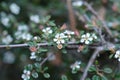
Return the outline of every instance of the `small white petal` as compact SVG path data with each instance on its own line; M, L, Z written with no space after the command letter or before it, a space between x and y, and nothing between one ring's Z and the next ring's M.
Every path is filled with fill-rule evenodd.
M24 79L25 78L25 74L21 74L23 75L20 77Z
M45 28L44 30L43 28L42 32L46 32Z
M29 71L27 71L27 73L29 76L31 72Z
M120 54L120 53L119 49L117 52L116 50L116 54Z
M76 34L73 32L71 32L71 34Z
M65 40L61 40L61 43L65 43Z
M86 36L89 37L90 37L90 33L86 33Z
M81 39L80 42L82 43L86 40L83 39Z
M120 63L120 58L118 60Z
M57 38L61 35L57 33L55 36Z
M91 37L87 39L91 40L89 41L92 41L94 39Z
M49 31L50 35L53 31L51 30Z
M88 44L91 43L87 40L86 39L85 44Z
M28 72L27 71L26 68L23 72L24 73Z
M118 55L114 54L116 55L113 57L118 58Z
M32 52L31 55L35 55L35 52Z
M97 36L94 36L94 39L97 39Z
M60 41L55 42L58 44L60 44Z
M50 30L50 27L47 27L46 30Z
M76 68L79 69L81 67L78 65L76 65Z
M80 36L83 38L86 36L84 35Z
M57 40L58 39L54 38L53 41L56 42Z

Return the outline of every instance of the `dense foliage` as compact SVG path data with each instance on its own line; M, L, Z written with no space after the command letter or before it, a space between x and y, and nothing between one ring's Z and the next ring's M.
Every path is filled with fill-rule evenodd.
M27 80L120 80L120 43L120 36L119 38L120 30L120 22L119 24L120 16L119 18L120 12L120 0L62 0L6 0L1 0L0 3L0 79L3 80L22 80L20 79Z

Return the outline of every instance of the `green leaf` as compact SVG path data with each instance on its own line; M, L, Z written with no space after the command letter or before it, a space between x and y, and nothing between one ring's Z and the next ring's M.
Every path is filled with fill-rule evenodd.
M68 52L64 49L62 49L62 52L65 54Z
M8 10L9 9L7 4L4 2L2 2L1 5L2 8L6 10Z
M106 73L112 73L112 69L110 68L104 68L103 72L104 71Z
M92 78L92 80L100 80L100 77L96 75L95 74Z
M49 15L45 17L46 22L47 21L52 17Z
M88 71L91 72L96 71L96 69L94 65L92 65L89 69Z
M97 66L99 64L98 60L96 60L95 63Z
M77 70L72 70L72 74L73 74L77 73Z
M37 72L33 72L32 75L32 77L37 78L38 78L38 73Z
M33 65L32 64L28 64L27 67L28 70L32 70L33 69Z
M90 78L86 78L86 80L90 80Z
M46 67L42 70L45 71L49 70L48 69L48 67Z
M102 75L101 80L109 80L104 76L103 77Z
M68 79L66 75L62 75L61 78L61 80L68 80Z
M42 70L41 67L40 63L34 63L35 68L37 72L40 72Z
M56 25L53 21L49 21L48 25L51 26L56 26Z
M39 48L41 49L38 49L38 53L45 52L49 51L48 50L43 48Z
M37 44L34 40L33 42L28 42L26 43L30 46L37 46Z
M41 67L40 63L34 63L35 67L39 68L40 67Z
M49 73L45 73L42 75L46 78L50 78L50 74Z

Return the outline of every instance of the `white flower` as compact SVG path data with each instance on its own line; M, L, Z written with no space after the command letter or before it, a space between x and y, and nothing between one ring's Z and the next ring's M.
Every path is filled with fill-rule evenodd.
M13 38L9 35L6 36L2 38L2 43L6 44L10 44L13 40Z
M22 35L22 39L29 41L32 37L33 36L29 33L23 33Z
M32 73L28 70L24 70L22 76L21 76L23 80L29 80L30 78L30 74Z
M65 43L64 37L65 38L66 38L65 34L61 33L60 34L58 33L54 36L56 37L52 40L58 44L62 44Z
M28 31L28 26L24 24L22 24L18 26L18 31Z
M20 24L18 27L18 28L14 35L15 35L16 39L23 39L29 41L32 37L32 35L27 31L29 30L28 26L24 24Z
M16 39L20 39L27 40L28 41L32 39L32 35L31 34L27 32L17 31L18 32L14 32L16 33L14 34L16 38Z
M89 44L91 40L92 42L93 38L93 37L90 36L90 33L87 33L83 35L82 34L80 42L82 43Z
M30 58L31 59L36 59L37 57L35 52L32 52Z
M9 27L10 23L9 24L10 20L9 17L5 16L7 17L1 17L1 22L4 26Z
M83 1L76 1L72 3L72 6L78 7L83 5Z
M71 38L71 35L74 35L74 32L73 31L65 30L64 34L66 34L68 38Z
M80 66L81 62L79 61L77 61L69 67L73 70L80 69Z
M5 52L3 58L3 62L6 63L10 64L14 63L15 59L15 56L12 52L8 51L9 52Z
M115 56L113 57L118 58L118 61L120 61L120 50L117 50Z
M32 15L31 17L30 15L30 20L36 23L39 23L40 21L39 16L37 15Z
M49 27L46 28L41 31L48 35L49 34L51 34L53 32L51 28Z
M12 3L9 8L10 8L10 11L15 14L16 14L16 15L20 13L20 8L17 4L13 3Z

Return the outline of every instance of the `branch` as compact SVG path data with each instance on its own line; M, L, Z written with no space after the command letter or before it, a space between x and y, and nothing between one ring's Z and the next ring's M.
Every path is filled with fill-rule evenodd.
M30 46L26 43L22 44L16 44L4 45L0 45L0 48L15 48L24 47L28 47ZM67 42L69 43L65 43L67 44L66 48L77 48L81 45L86 45L82 43L71 42ZM95 48L101 46L101 43L98 42L98 43L91 44L87 45L91 48ZM50 43L38 43L37 46L39 46L40 48L40 46L44 47L49 45L49 44ZM54 45L50 45L51 46L52 46Z
M90 68L94 61L96 57L99 53L102 49L103 51L103 47L100 47L96 48L95 52L94 52L89 61L85 69L84 68L84 72L80 80L85 80L85 79L87 76L89 68Z
M0 48L11 48L24 47L29 47L29 45L25 43L23 44L17 44L5 45L0 45ZM77 48L78 46L75 45L79 45L83 43L80 43L70 42L66 43L68 44L68 48L71 48L76 46ZM48 46L50 44L48 43L38 43L37 46ZM51 46L52 46L52 45L51 44ZM70 46L71 45L73 46Z
M113 37L112 33L108 27L107 26L105 21L101 20L100 16L98 14L91 5L86 2L84 2L84 4L88 9L89 10L100 20L103 26L101 27L105 27L104 28L111 37Z
M40 63L41 66L52 56L54 55L52 54L48 56Z
M0 45L0 48L9 48L22 47L28 47L29 45L25 43L23 44L17 44L5 45ZM47 43L39 43L36 45L41 46L45 46L49 44Z
M71 0L67 0L68 13L70 22L71 29L74 31L76 30L76 22L73 10L72 5L71 1L72 2Z

